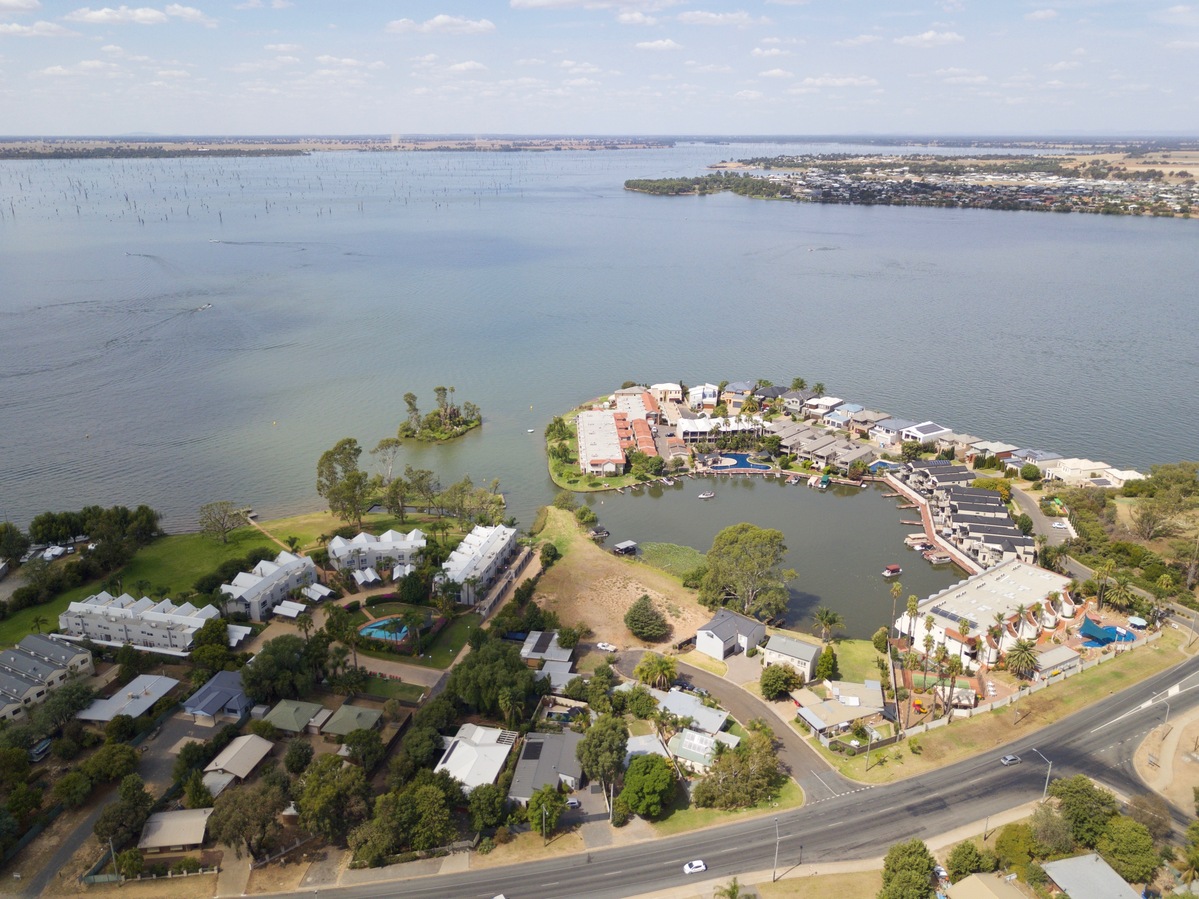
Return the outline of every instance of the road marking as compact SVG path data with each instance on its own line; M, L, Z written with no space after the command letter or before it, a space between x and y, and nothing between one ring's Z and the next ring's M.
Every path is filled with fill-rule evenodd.
M1167 697L1174 697L1185 691L1189 691L1198 688L1199 684L1183 687L1181 682L1171 686L1165 691L1145 701L1136 707L1092 729L1090 733L1094 734L1112 724L1116 723L1129 716L1150 708L1159 703L1165 703ZM1188 675L1183 681L1189 680L1192 675Z
M817 773L813 771L812 774L829 792L831 794L835 796L835 791L825 782L823 780Z

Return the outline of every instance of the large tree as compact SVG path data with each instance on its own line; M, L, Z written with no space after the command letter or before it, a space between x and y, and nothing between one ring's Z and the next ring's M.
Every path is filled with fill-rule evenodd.
M657 642L665 639L670 634L670 627L666 619L661 612L656 609L648 594L642 594L630 607L624 617L624 623L633 635L639 639L649 642Z
M654 753L633 758L624 779L624 787L620 795L628 805L631 811L643 817L651 818L658 817L669 805L675 796L676 784L674 768L666 758Z
M371 505L376 486L370 477L359 468L359 460L362 450L355 438L344 438L320 456L317 468L317 491L328 502L330 510L344 521L353 522L361 529L363 516Z
M1116 871L1126 881L1140 883L1151 881L1160 863L1160 856L1155 850L1153 839L1148 829L1142 824L1127 816L1117 815L1110 820L1103 835L1098 840L1096 846L1100 854Z
M521 702L539 689L534 673L521 661L519 646L508 641L490 639L470 653L452 669L445 692L485 715L495 716L501 712L499 696L506 690Z
M332 842L340 843L356 825L367 817L369 788L361 768L343 765L343 760L334 754L320 756L310 765L300 780L296 801L300 825L310 832Z
M15 564L28 549L30 542L17 526L9 522L0 522L0 560L5 560Z
M1061 813L1070 825L1075 840L1083 846L1094 848L1117 811L1117 804L1114 796L1110 791L1096 786L1086 775L1079 774L1072 777L1054 780L1049 787L1049 794L1058 799Z
M217 799L207 825L207 834L214 842L232 846L238 858L242 857L243 848L252 857L259 857L274 848L282 829L278 821L278 814L286 807L286 797L277 786L261 780L253 784L224 791Z
M217 501L204 504L200 508L198 517L201 533L218 540L223 544L228 543L228 535L236 529L246 524L246 517L242 510L229 501Z
M796 577L795 572L779 568L786 551L783 534L775 529L764 529L748 523L741 523L723 529L716 537L706 557L707 571L700 585L700 601L711 608L730 606L744 614L767 618L780 614L785 610L788 599L787 581Z
M628 730L623 719L610 715L603 715L589 728L577 747L577 754L583 771L590 779L611 782L622 769L627 748Z
M554 832L557 826L558 822L566 807L566 799L558 790L555 785L549 784L535 791L527 803L527 815L530 827L537 832L544 830L546 836Z
M884 858L883 888L878 895L880 899L925 899L933 895L932 877L936 861L922 840L915 838L909 841L892 845Z
M647 652L642 657L635 667L633 673L637 680L656 688L665 689L675 679L677 672L677 662L673 657Z
M715 759L707 776L692 790L692 797L697 806L730 809L751 807L774 795L782 782L778 759L774 749L772 733L768 730L753 730L736 748L721 752Z
M296 634L285 634L265 642L252 663L241 670L243 688L247 695L256 702L272 703L282 699L292 699L301 698L313 689L315 681L312 669L302 662L305 652L305 641Z

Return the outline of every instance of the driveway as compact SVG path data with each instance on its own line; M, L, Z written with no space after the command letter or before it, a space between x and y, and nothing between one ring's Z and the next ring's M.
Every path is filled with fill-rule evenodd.
M1012 488L1012 497L1021 512L1029 515L1033 522L1035 534L1044 536L1048 545L1056 546L1062 544L1073 535L1067 521L1067 528L1053 528L1053 522L1065 522L1066 519L1048 516L1043 513L1036 498L1019 488Z
M211 739L223 725L208 727L193 723L192 716L180 710L164 723L158 736L145 740L138 748L145 748L137 770L153 795L160 796L172 783L172 772L177 754L184 744L192 740L202 742Z

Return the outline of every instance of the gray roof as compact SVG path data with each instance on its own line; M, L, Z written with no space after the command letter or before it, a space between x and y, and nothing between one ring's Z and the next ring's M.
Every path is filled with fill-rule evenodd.
M32 634L25 637L19 642L18 647L28 652L50 659L63 665L67 665L80 654L87 654L86 650L55 640L48 636L39 634Z
M573 650L560 647L557 631L532 631L528 635L521 649L521 656L523 660L568 661L572 658Z
M692 719L694 729L713 734L721 731L728 718L728 714L724 710L707 706L696 695L679 690L663 691L651 688L650 692L658 702L659 707L678 717Z
M1096 852L1087 855L1043 863L1042 867L1053 882L1071 899L1135 899L1140 895L1127 883Z
M753 619L726 609L721 609L708 623L700 627L699 630L709 631L724 642L738 635L749 636L756 632L764 630L764 625Z
M877 423L876 427L897 432L907 428L915 426L916 422L900 418L888 418Z
M548 785L557 785L561 776L572 778L577 782L582 776L581 766L577 758L577 748L582 739L582 734L571 731L553 734L531 733L526 736L509 791L509 796L516 801L526 802L538 788Z
M770 636L765 649L806 662L810 665L814 665L818 659L822 650L819 645L780 634L775 634Z
M185 709L189 714L199 714L213 716L227 709L236 710L238 714L252 705L243 690L240 671L219 671L183 704Z

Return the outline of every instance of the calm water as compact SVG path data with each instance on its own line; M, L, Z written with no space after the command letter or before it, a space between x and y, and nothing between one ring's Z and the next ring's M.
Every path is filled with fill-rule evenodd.
M2 163L0 172L0 517L23 523L42 510L145 501L162 511L169 529L193 528L199 504L226 498L272 515L319 507L314 472L318 454L349 434L368 448L398 426L409 389L431 407L433 386L444 383L484 409L485 427L450 447L411 447L399 461L437 470L447 482L468 473L479 483L497 477L523 524L551 495L539 433L551 415L628 380L807 379L871 407L912 418L934 418L958 430L1131 466L1195 456L1197 361L1193 291L1199 271L1194 222L955 210L869 208L768 203L736 197L656 198L623 192L623 179L697 173L717 159L809 149L745 145L628 152L520 154L320 154L305 158Z

